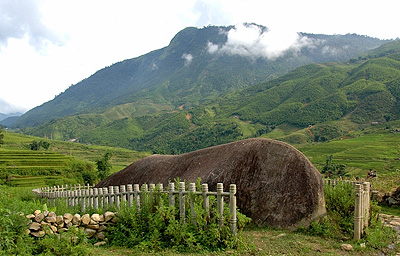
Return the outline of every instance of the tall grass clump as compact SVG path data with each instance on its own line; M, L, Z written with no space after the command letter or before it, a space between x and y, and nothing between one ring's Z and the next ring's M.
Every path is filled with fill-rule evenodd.
M71 229L65 232L58 237L53 235L46 235L45 237L35 239L26 233L29 222L25 216L30 213L32 213L36 210L47 210L47 206L36 199L30 189L18 188L11 188L7 186L0 186L0 255L89 255L90 250L87 246L87 240L84 233L78 230Z
M138 211L135 204L132 208L123 205L119 211L118 217L119 219L118 223L107 230L107 236L111 244L117 246L123 246L148 251L159 251L170 249L180 252L213 251L224 250L230 248L237 248L238 242L241 238L240 234L233 236L230 230L230 223L229 208L225 206L222 226L218 221L220 217L216 209L216 201L214 197L210 196L210 215L205 211L202 206L203 201L202 197L188 194L185 207L185 220L180 220L178 198L176 198L176 206L169 206L168 199L168 195L160 193L152 198L148 195L143 196L140 207ZM240 230L251 220L238 212L238 229ZM190 200L188 198L192 199L194 206L194 215L191 211Z
M334 186L324 186L324 193L326 205L327 215L325 219L318 222L313 222L309 228L300 230L300 231L312 235L339 240L349 240L353 238L354 232L354 213L355 195L354 188L347 184L341 184ZM396 234L394 230L384 226L382 222L379 218L380 208L377 203L371 201L370 208L370 216L369 225L359 243L364 243L367 249L381 249L387 247L389 243L393 242L396 238Z

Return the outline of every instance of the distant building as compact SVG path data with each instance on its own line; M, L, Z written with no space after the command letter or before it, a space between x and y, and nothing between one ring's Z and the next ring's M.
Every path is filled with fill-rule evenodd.
M371 125L378 125L380 123L378 122L371 122Z

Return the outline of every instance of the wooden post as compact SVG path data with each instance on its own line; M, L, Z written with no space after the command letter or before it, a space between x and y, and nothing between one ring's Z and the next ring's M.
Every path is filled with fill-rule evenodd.
M196 190L196 186L195 183L190 183L189 185L189 189L190 195L189 193L190 198L191 216L192 223L193 225L197 225L196 218L196 214L194 204Z
M149 195L148 190L149 192L148 185L149 184L142 184L142 188L141 189L142 195L140 199L141 199L141 203L142 209L143 209L148 206L149 199Z
M174 183L169 183L168 187L169 195L169 206L175 206L175 195L174 197L175 188Z
M79 190L78 193L78 195L80 199L81 207L81 211L82 213L85 212L86 207L85 200L85 192L87 191L83 190Z
M157 198L159 205L160 208L163 207L162 193L163 193L163 184L159 183L158 185L157 183Z
M131 201L133 201L132 198L133 188L132 184L128 184L127 187L127 198L129 207L132 207L133 202Z
M99 188L95 188L91 189L93 190L93 207L94 209L98 209L99 202L98 189Z
M181 223L185 223L185 198L184 194L185 190L185 182L180 182L179 185L179 196L180 214L180 219Z
M114 186L114 201L117 209L120 209L120 203L119 186Z
M354 240L359 240L361 239L362 219L362 188L361 184L356 184L355 191L355 211L354 215L355 220L354 225Z
M108 203L108 189L107 187L103 187L103 209L106 208L106 207Z
M155 184L150 184L149 187L150 194L149 199L151 207L152 206L154 205L155 197Z
M113 207L112 206L114 202L113 203L114 188L113 186L109 186L108 191L108 203L109 207Z
M231 184L230 187L230 203L229 201L230 207L230 213L231 217L230 224L231 231L234 236L237 234L237 225L236 206L236 186L235 184Z
M219 215L218 218L220 226L222 226L224 221L224 217L223 213L224 209L224 197L222 196L223 190L223 183L217 183L217 211Z
M364 228L367 228L369 225L369 217L370 199L370 183L368 182L363 182L364 200L364 214L363 212L364 218Z
M89 200L88 205L89 203L89 207L94 208L94 188L91 188L87 191L89 191Z
M127 198L126 195L126 186L124 185L120 185L121 200L122 204L125 204L127 200L125 199Z
M207 214L207 220L209 220L210 216L209 198L209 197L207 193L208 193L208 184L204 183L203 185L202 183L202 189L203 203L203 207L205 210Z
M79 205L78 190L74 190L74 206L78 206Z
M140 193L139 184L134 184L134 193L135 199L136 209L139 213L140 209L140 198L139 191Z

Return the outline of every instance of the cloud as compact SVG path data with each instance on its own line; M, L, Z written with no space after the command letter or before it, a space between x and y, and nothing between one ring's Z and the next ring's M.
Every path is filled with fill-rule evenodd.
M0 98L0 113L5 114L15 113L19 112L22 113L26 112L27 109L25 108L13 105L6 101Z
M3 47L7 47L9 38L21 39L25 37L29 37L29 44L33 46L37 50L44 50L49 43L57 45L63 45L64 41L57 33L49 28L42 22L41 15L38 4L40 2L33 0L0 0L0 49Z
M275 59L289 52L298 53L302 48L307 47L313 48L320 42L301 35L296 32L290 32L282 30L270 30L261 26L253 24L240 24L226 32L227 40L225 44L221 45L217 45L209 41L206 48L210 54L221 53L244 56L252 58L260 58Z
M190 54L186 53L185 53L182 55L182 59L184 59L184 66L186 67L190 65L193 59L193 56L189 53Z

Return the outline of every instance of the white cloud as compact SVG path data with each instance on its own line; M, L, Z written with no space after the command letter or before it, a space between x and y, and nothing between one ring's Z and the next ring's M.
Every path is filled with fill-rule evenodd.
M182 55L182 59L184 59L184 66L186 67L190 65L193 59L193 58L192 54L185 53Z
M42 21L42 15L39 9L39 2L34 0L2 0L0 3L0 49L8 46L8 40L12 38L17 39L22 39L27 36L29 37L29 44L33 46L36 50L45 51L48 44L64 45L65 41L64 37L58 34L47 26Z
M261 57L269 59L275 59L290 51L296 53L300 51L304 47L314 47L318 42L305 36L301 36L299 33L282 30L270 30L261 26L253 24L238 24L227 32L227 42L223 45L219 46L210 42L207 45L207 51L212 54L215 53L224 53L232 55L238 55L253 58L257 58Z

